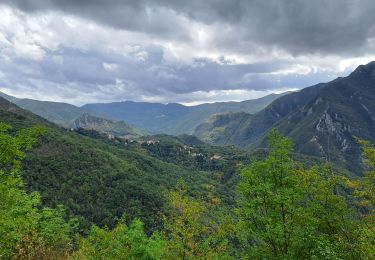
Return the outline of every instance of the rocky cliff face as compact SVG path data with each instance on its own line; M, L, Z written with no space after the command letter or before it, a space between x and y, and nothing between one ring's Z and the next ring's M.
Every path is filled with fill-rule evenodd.
M88 130L95 130L99 132L104 133L111 135L116 136L127 138L134 138L139 136L143 134L143 132L137 128L133 127L122 121L118 121L110 120L94 116L87 113L85 113L78 117L72 124L72 128L82 128Z

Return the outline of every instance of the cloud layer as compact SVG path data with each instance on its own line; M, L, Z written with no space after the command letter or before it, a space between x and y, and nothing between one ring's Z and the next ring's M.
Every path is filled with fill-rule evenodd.
M77 104L123 100L194 103L231 100L239 100L261 96L276 91L301 88L345 74L359 64L374 60L375 42L375 21L373 17L375 2L370 0L264 1L257 0L211 1L152 1L146 0L130 1L114 0L110 1L96 0L1 0L0 8L0 90L18 96L48 100L62 101Z

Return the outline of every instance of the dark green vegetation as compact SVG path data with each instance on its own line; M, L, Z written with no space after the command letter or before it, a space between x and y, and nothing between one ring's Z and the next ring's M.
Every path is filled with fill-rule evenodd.
M72 219L68 224L63 220L64 213L61 207L54 209L40 207L40 196L36 193L29 194L25 192L23 183L20 177L21 165L21 160L25 158L25 151L30 150L36 139L44 131L39 128L24 129L11 134L8 133L13 131L10 125L0 123L0 216L0 259L7 259L13 258L18 259L57 259L67 257L70 249L71 237L75 225Z
M160 228L160 214L165 208L164 192L173 187L178 179L184 179L189 185L189 190L197 196L207 193L207 185L212 185L222 192L225 201L233 201L233 192L227 192L224 187L228 181L233 184L232 178L235 170L235 161L229 160L240 152L234 149L226 151L218 149L210 151L210 145L197 149L185 149L186 144L181 141L175 143L159 142L152 145L142 144L118 138L111 140L95 131L79 130L82 134L68 131L26 111L1 98L0 103L0 121L12 125L15 131L21 129L42 125L47 129L45 133L24 162L24 170L22 174L28 191L38 191L42 196L43 205L54 207L64 203L68 216L79 218L81 231L85 232L92 223L113 227L125 211L129 218L139 217L143 220L148 230ZM215 155L223 156L225 152L227 160L210 158ZM186 142L200 142L196 139L185 137ZM225 179L220 179L225 169ZM202 156L196 156L192 153L202 153Z
M375 196L374 192L375 178L375 149L370 143L360 141L369 168L364 178L352 181L333 173L329 165L316 166L305 168L291 158L292 144L290 140L281 136L277 130L271 130L268 141L269 151L265 159L253 162L250 166L241 168L241 177L237 186L237 198L234 211L229 211L211 191L203 199L192 198L188 193L189 188L186 182L179 181L175 188L166 194L168 209L161 215L162 231L146 235L142 221L135 219L128 224L125 217L112 229L103 228L93 225L87 236L76 237L76 220L64 221L64 210L60 205L54 209L40 207L39 197L37 193L28 194L23 189L23 183L19 175L21 168L21 160L25 158L25 151L30 149L38 136L49 129L31 128L17 131L6 124L0 124L0 167L0 198L2 203L0 209L1 216L0 227L0 258L29 259L215 259L371 259L375 256ZM8 111L14 108L8 106Z
M347 77L337 79L329 83L319 84L279 98L273 102L263 110L240 120L236 118L232 121L228 120L226 125L220 125L221 136L217 136L217 129L203 125L197 128L196 134L211 143L224 144L233 144L241 147L254 148L265 147L265 138L270 129L277 128L285 135L291 138L296 145L295 150L299 153L328 160L350 170L356 174L360 174L362 165L360 155L360 148L354 140L354 136L375 142L375 61L367 65L358 67L354 72ZM213 126L222 118L217 116L208 123ZM206 128L207 132L201 131ZM206 137L215 136L211 139Z

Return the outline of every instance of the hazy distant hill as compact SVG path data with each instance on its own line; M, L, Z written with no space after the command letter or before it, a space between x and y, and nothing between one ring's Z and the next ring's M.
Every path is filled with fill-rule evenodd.
M252 115L247 113L241 112L226 112L228 113L217 114L210 117L206 122L199 125L195 130L194 135L204 141L208 143L215 144L226 144L230 143L230 140L232 136L232 133L236 131L238 126L243 121L249 119Z
M234 144L238 146L245 147L258 141L261 136L266 135L268 129L269 129L277 122L285 117L290 113L300 108L316 95L318 91L324 84L318 84L318 85L306 88L298 92L294 92L279 98L274 101L264 109L253 115L249 115L242 120L237 122L236 127L233 131L224 134L228 136L225 144Z
M13 97L0 92L0 96L1 96L22 108L30 111L37 115L38 115L52 122L65 127L71 127L71 123L77 118L85 112L83 109L70 104L64 103L34 100L30 99L22 99Z
M233 144L243 147L263 147L265 143L264 138L270 128L275 127L281 130L285 134L293 139L296 145L296 151L305 154L322 157L344 164L350 169L357 172L361 164L360 151L353 137L355 136L375 142L375 61L364 66L360 66L351 74L347 77L337 79L327 83L319 84L279 98L273 102L263 110L240 121L227 123L233 126L222 134L227 136L225 144ZM199 133L200 137L205 133Z
M213 115L221 113L232 112L243 112L253 114L265 108L269 104L276 99L288 93L289 92L278 94L271 94L261 98L239 102L219 102L207 104L204 104L193 107L193 111L189 114L185 118L169 129L170 134L178 134L183 133L192 134L197 126L204 122L208 119Z
M88 111L95 114L118 120L122 120L136 126L152 132L161 132L171 134L191 134L198 125L206 120L211 116L218 113L229 112L239 112L254 113L262 109L274 100L284 94L272 94L262 98L240 102L221 102L209 104L204 104L196 106L185 106L173 103L169 104L134 102L130 101L109 103L105 104L88 104L82 107Z
M123 102L119 102L96 104L88 104L83 106L84 109L92 113L116 120L122 120L151 132L165 132L164 130L175 124L176 122L190 113L191 108L175 103L168 104L152 103L140 102L127 101Z
M0 92L0 95L18 106L44 118L51 122L67 128L82 128L90 130L95 130L104 133L120 136L140 136L145 132L124 122L120 121L111 120L89 114L82 108L70 104L57 102L41 101L29 99L21 99L10 96Z
M0 92L0 95L19 106L36 114L50 121L65 127L74 127L74 121L83 115L88 113L92 116L108 120L107 123L112 120L123 121L122 125L128 124L153 133L164 133L177 135L184 134L192 134L197 126L202 123L214 114L226 112L239 112L254 113L262 109L277 98L285 94L273 94L257 99L238 102L220 102L195 106L186 106L175 103L166 104L156 103L136 102L130 101L96 104L89 104L79 107L65 103L42 101L27 99L21 99L10 96ZM106 124L106 132L118 133L119 123L114 126L117 130L111 129L110 124ZM126 126L121 132L127 132ZM94 130L100 130L99 127Z

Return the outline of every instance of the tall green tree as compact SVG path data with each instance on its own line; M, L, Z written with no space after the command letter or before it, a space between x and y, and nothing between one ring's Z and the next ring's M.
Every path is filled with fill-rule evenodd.
M297 184L296 166L290 156L292 149L292 144L290 140L283 137L275 130L270 133L269 140L270 149L268 157L265 160L253 162L251 166L241 171L241 180L238 186L240 198L238 203L241 222L242 237L241 238L245 245L251 247L246 249L250 256L279 257L288 256L298 231L294 228L301 210L298 204L302 197L302 193Z
M340 190L345 183L345 179L336 176L328 166L316 167L306 170L292 159L292 143L289 139L284 137L276 130L272 130L268 138L269 148L269 153L266 159L253 162L250 167L241 170L241 179L238 185L238 212L240 220L238 233L243 245L243 252L246 257L278 259L302 259L309 258L324 259L355 258L355 251L353 252L351 247L352 243L353 214Z

